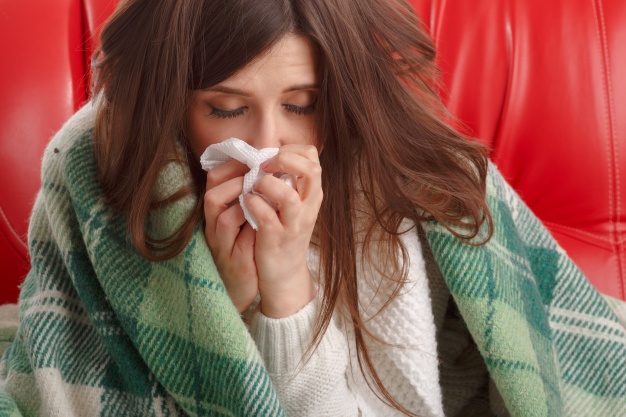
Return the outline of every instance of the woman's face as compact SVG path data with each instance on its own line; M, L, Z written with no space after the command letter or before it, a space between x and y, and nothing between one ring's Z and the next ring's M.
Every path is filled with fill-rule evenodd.
M261 56L223 82L204 90L198 90L193 98L188 118L188 124L193 150L197 157L210 145L234 137L241 139L257 149L293 144L318 145L314 125L315 104L318 92L315 52L312 44L304 37L293 35L287 35Z

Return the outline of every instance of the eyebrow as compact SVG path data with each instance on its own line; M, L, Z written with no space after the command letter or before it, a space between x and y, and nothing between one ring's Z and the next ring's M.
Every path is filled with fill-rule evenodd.
M290 92L303 90L318 89L319 85L315 83L310 83L312 84L303 84L294 86L287 89L282 92L286 93Z
M247 97L253 95L243 90L218 85L209 88L204 91L211 91L234 95L242 96ZM283 94L296 91L315 89L319 88L319 85L315 83L305 84L297 85L290 87L286 89L282 92Z

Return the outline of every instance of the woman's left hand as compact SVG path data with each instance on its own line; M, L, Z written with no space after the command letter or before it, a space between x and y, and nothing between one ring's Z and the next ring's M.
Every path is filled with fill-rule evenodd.
M278 154L260 166L263 171L269 173L285 172L296 177L295 189L272 175L265 176L255 184L255 191L261 193L276 205L275 211L261 196L250 194L246 197L246 205L257 221L258 227L256 237L254 253L259 282L259 290L261 298L261 311L268 317L279 318L288 316L298 311L314 298L316 290L307 265L307 254L311 238L323 197L321 182L321 169L317 148L309 145L286 145L281 147Z

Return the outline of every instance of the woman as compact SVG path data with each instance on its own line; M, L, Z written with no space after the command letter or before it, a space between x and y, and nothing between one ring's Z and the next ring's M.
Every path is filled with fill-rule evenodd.
M442 110L430 88L434 51L407 4L388 2L286 2L238 3L226 6L220 2L202 2L167 10L133 1L115 15L103 32L99 80L108 104L96 122L96 149L102 181L110 202L129 218L134 243L147 258L169 257L186 245L204 200L205 235L218 270L237 309L242 313L260 293L260 315L280 319L298 312L314 298L316 289L306 261L312 234L320 254L324 293L317 334L327 327L337 306L347 310L357 325L356 349L366 364L369 360L361 331L363 325L356 296L356 226L370 231L371 246L376 229L397 232L403 217L417 223L434 216L445 224L464 226L472 238L488 214L484 198L486 163L483 148L464 139L440 120ZM166 152L173 152L174 138L179 138L189 156L187 162L195 178L195 195L207 190L180 234L156 253L146 242L143 226L157 174L162 168ZM251 195L246 203L254 217L264 219L256 232L246 223L240 204L229 205L240 193L247 166L234 160L209 172L207 178L198 165L200 154L210 145L232 137L240 138L255 148L281 148L264 169L267 173L284 172L298 176L295 191L271 175L256 183L256 189L278 205L275 212L260 196ZM400 270L396 253L402 246L396 233L384 233L377 249L391 260L383 272L392 288L402 282L406 271ZM149 21L178 13L192 13L198 28L168 27L173 24L188 25L186 16L172 22ZM142 33L133 28L134 45L128 45L129 33L124 31L136 13L149 29ZM126 75L139 73L138 68L125 66L160 61L164 63L144 69L147 82L138 78L133 86ZM160 49L149 46L155 39L165 39ZM129 103L142 103L134 113L125 108ZM372 366L373 381L386 393ZM357 211L363 214L360 224L355 223ZM467 217L474 219L467 225L460 220ZM180 37L164 38L169 31Z
M50 144L44 160L44 186L33 214L30 233L33 268L23 288L21 330L2 370L6 403L26 415L52 410L59 415L86 414L294 415L522 415L530 404L533 414L560 412L563 407L546 316L532 323L542 338L533 374L543 395L529 385L519 401L512 380L532 381L532 377L506 376L490 355L516 340L506 332L480 341L461 297L453 303L446 285L456 294L443 259L451 252L483 257L493 228L487 194L488 164L484 148L453 130L435 92L434 48L405 1L219 1L129 0L122 3L102 32L102 49L96 57L96 99L77 114ZM256 149L278 148L278 153L259 167L268 174L286 173L296 178L292 188L272 174L263 177L244 201L259 226L254 230L237 200L249 167L233 159L205 173L198 162L204 150L234 136ZM483 260L454 266L460 275L489 274ZM545 295L529 284L524 296L543 308ZM440 255L433 237L438 234L452 238ZM250 321L245 329L237 312Z

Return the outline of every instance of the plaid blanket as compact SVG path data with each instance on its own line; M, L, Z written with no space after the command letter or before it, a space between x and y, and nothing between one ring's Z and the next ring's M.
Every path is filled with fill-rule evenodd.
M514 416L545 416L626 417L626 304L615 299L605 298L596 291L492 164L488 174L487 195L495 226L495 233L487 245L474 247L462 244L438 223L428 223L424 228L437 263L510 414Z
M255 345L228 296L214 266L200 227L182 254L167 262L153 263L144 260L131 245L123 218L108 209L97 180L93 149L93 108L89 104L70 120L48 146L43 159L42 184L31 218L29 237L32 268L21 288L18 333L0 361L0 417L35 416L280 416L284 415ZM626 337L615 311L624 311L621 303L609 304L593 289L492 166L489 177L488 196L497 228L493 239L484 247L463 246L438 224L424 225L434 254L511 416L623 416L626 405ZM195 204L191 197L151 214L147 226L153 236L167 236ZM162 197L170 194L190 178L184 166L172 163L163 171L155 193Z
M88 104L67 123L46 149L42 166L42 188L37 198L30 223L29 240L32 268L21 288L19 307L20 324L15 341L7 350L0 365L0 416L179 416L284 416L258 350L221 282L200 228L196 230L190 243L180 255L166 262L152 263L143 259L130 242L125 221L107 207L97 177L91 129L94 119L94 107ZM156 237L162 237L175 230L194 204L190 198L152 214L148 221L149 231ZM157 192L168 196L190 176L178 163L166 167L159 180Z

